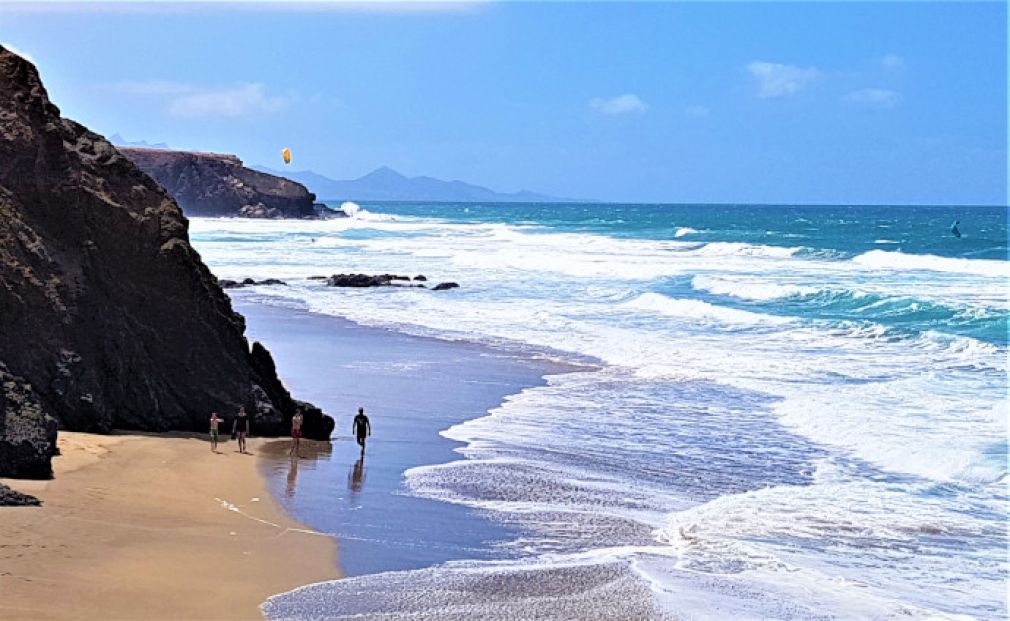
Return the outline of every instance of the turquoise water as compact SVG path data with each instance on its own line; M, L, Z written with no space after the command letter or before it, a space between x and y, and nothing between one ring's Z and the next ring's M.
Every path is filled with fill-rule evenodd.
M983 259L1007 260L1007 215L1005 207L955 206L808 206L738 205L577 204L452 204L382 203L380 209L383 213L473 223L529 224L551 230L598 234L617 237L661 240L687 234L686 228L692 228L689 239L698 242L719 241L788 246L803 246L815 251L835 252L840 256L852 256L875 249L898 250L908 253ZM954 237L949 231L953 221L960 221L961 238Z
M646 591L663 610L696 618L816 618L828 612L842 618L1006 618L1007 559L1007 325L1009 314L1006 209L981 207L895 207L365 204L351 218L329 221L192 220L193 242L219 278L283 278L290 286L258 290L274 302L408 333L481 343L520 355L594 364L586 371L548 377L546 385L525 389L485 416L451 426L441 433L464 444L459 461L409 469L404 476L406 493L477 508L521 533L492 566L483 560L409 574L384 572L292 596L300 610L350 614L346 589L377 589L390 613L437 615L468 603L398 598L397 593L437 588L448 575L461 593L481 591L489 574L508 584L555 579L575 567L636 598ZM340 272L426 274L430 282L455 281L462 287L442 293L424 289L340 290L305 277ZM960 219L960 239L949 230Z
M546 233L558 231L610 236L616 238L656 240L678 239L697 243L724 242L797 248L796 256L817 256L841 261L874 251L929 255L946 258L1008 261L1007 210L1002 207L958 206L819 206L592 204L460 205L448 204L382 203L381 212L411 217L436 218L455 223L521 225ZM875 321L911 332L938 328L1005 345L1008 333L1007 312L970 311L899 296L878 295L856 296L847 290L801 293L777 299L774 304L721 300L743 308L757 307L766 312L839 320ZM690 283L673 279L654 290L672 296L690 289ZM959 221L960 239L949 231L954 221ZM382 235L386 232L372 231L363 235ZM914 258L906 264L914 268Z

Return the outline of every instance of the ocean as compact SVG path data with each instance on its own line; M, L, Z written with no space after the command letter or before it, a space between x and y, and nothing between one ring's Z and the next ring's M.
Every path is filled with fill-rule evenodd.
M402 489L413 496L471 507L516 534L487 558L455 560L412 571L381 572L304 589L270 600L270 618L330 616L337 605L410 618L533 618L532 601L544 618L602 618L615 601L625 604L613 618L1006 618L1008 568L1007 408L1008 298L1007 210L1003 207L545 204L521 205L366 203L350 218L325 221L191 219L191 237L207 264L220 278L282 278L289 285L255 289L270 303L421 336L482 344L515 356L564 362L578 368L518 392L482 416L446 427L441 435L463 443L458 460L409 468ZM424 274L429 285L452 280L461 286L445 292L419 288L337 289L306 277L344 272ZM577 596L600 614L573 613L564 585L589 585ZM959 219L961 238L949 229Z

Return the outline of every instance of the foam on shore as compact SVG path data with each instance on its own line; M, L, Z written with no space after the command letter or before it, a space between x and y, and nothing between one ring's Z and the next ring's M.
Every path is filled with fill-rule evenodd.
M885 237L868 222L866 243L842 247L818 245L817 239L838 239L839 221L811 208L793 229L777 232L766 224L795 214L759 210L726 216L730 230L714 229L705 209L697 209L696 233L673 239L675 228L662 229L600 224L611 207L584 208L571 217L595 215L590 226L558 224L554 212L515 223L422 215L451 212L450 207L404 207L388 222L211 224L213 232L193 234L201 253L226 276L288 277L290 286L246 291L243 295L398 332L486 346L518 357L549 356L594 363L593 369L555 376L442 429L464 458L424 461L406 471L406 489L411 495L478 511L514 532L513 540L493 542L489 556L553 565L589 561L587 555L623 550L606 562L631 567L668 612L698 617L692 602L706 601L713 611L754 617L815 618L827 607L843 616L990 617L1006 614L999 590L1005 582L1006 456L1006 329L1010 308L1005 292L1005 261L868 251L866 244ZM417 273L462 284L451 292L411 290L339 291L297 276L323 272L337 262L342 271ZM614 224L633 210L657 221L668 208L613 207ZM902 234L902 247L946 247ZM244 242L256 239L260 253L251 263Z

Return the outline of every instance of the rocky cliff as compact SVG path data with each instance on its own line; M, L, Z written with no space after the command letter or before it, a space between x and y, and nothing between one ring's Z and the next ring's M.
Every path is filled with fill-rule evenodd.
M50 101L34 66L0 46L0 361L7 366L0 368L0 477L15 472L15 447L23 436L32 440L26 451L41 455L17 466L31 475L46 475L52 449L51 416L65 429L104 432L116 428L138 430L205 430L210 411L230 416L243 404L253 415L253 433L281 434L297 408L305 411L307 437L328 437L333 421L311 406L293 400L276 376L270 353L244 338L244 319L232 310L229 299L188 241L188 224L175 200L105 139L61 115Z
M270 218L312 218L317 214L314 206L315 196L301 184L284 178L244 167L240 159L233 155L140 148L119 147L119 151L166 189L188 216L236 216Z
M51 458L55 452L57 432L57 421L46 413L30 385L23 378L12 375L4 364L0 361L0 476L20 478L47 478L51 476Z

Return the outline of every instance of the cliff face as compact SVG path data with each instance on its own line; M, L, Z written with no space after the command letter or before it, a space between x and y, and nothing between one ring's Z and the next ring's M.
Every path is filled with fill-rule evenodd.
M233 216L283 218L309 218L315 215L314 202L316 197L300 183L244 167L239 159L234 155L120 147L119 151L166 189L188 216Z
M305 409L307 437L328 437L333 421L311 406L293 401L276 376L268 351L258 346L254 353L244 336L244 319L232 310L230 302L188 241L187 222L173 198L102 137L65 118L50 101L34 66L0 46L0 358L11 374L29 385L41 411L55 417L66 429L103 432L116 428L140 430L205 430L212 410L229 417L243 404L252 413L254 434L280 434L297 408ZM0 441L0 476L9 449Z

